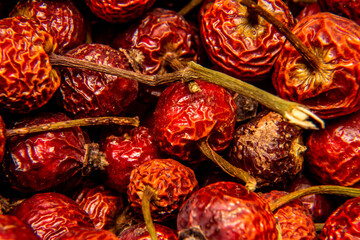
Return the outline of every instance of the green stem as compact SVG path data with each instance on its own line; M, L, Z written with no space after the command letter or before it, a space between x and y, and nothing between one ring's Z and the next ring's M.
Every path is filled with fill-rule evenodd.
M152 200L155 199L156 195L156 191L149 186L146 186L143 192L142 199L141 198L142 204L142 210L144 218L145 223L151 238L151 240L157 240L157 236L156 231L154 224L152 220L150 206Z

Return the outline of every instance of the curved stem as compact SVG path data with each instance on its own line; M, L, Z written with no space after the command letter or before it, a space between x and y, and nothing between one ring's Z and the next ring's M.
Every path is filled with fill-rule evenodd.
M318 194L330 194L346 196L351 197L359 197L360 195L360 189L351 187L347 187L334 185L321 185L319 186L315 186L309 187L305 189L298 190L285 195L270 203L270 207L272 211L274 211L285 204L291 201L307 195Z
M23 135L33 133L48 131L58 130L67 128L87 126L102 125L109 125L113 124L120 125L124 125L139 126L140 123L138 117L131 118L129 117L95 117L91 118L85 118L69 120L49 123L30 126L20 128L8 129L5 130L5 139L17 135Z
M157 236L154 224L152 220L150 206L152 200L155 199L156 195L156 191L149 186L146 186L143 192L142 199L141 198L142 204L142 210L144 218L145 223L149 233L152 240L157 240Z

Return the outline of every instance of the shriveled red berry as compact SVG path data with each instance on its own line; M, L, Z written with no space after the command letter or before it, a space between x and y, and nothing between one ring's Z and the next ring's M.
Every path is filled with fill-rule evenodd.
M231 95L223 88L217 85L203 81L199 80L195 81L200 90L195 92L190 92L188 84L184 83L175 83L166 88L160 96L154 113L153 128L154 135L161 150L183 161L191 161L195 162L201 160L201 155L197 145L197 141L208 137L209 144L214 151L220 151L225 149L230 143L233 137L235 126L236 105Z
M91 220L85 211L80 208L72 199L62 194L53 192L45 192L36 194L26 199L14 208L10 215L15 216L30 226L39 237L44 240L55 240L65 233L77 228L85 227L94 228L94 226Z
M7 240L40 240L40 238L35 234L30 226L17 218L17 217L9 215L0 215L0 239Z
M115 234L110 231L101 229L89 228L76 228L60 236L57 240L82 240L80 239L89 240L119 240L119 239Z
M139 17L147 11L155 2L155 0L122 0L85 0L87 5L94 14L96 16L108 22L117 23L122 23L129 22Z
M234 0L217 0L208 7L201 20L201 35L205 49L213 63L219 67L222 71L246 81L250 81L263 80L270 76L270 72L286 40L285 36L279 33L274 26L258 15L248 10L245 6ZM286 4L280 0L260 0L256 3L274 14L278 20L282 21L285 25L292 27L294 23L293 17Z
M144 189L148 186L154 191L156 196L150 205L150 210L154 221L164 221L175 217L178 209L181 205L192 193L198 189L198 183L192 169L183 165L178 161L171 159L154 159L143 163L131 172L130 181L128 188L128 199L133 210L139 213L142 213L142 197Z
M59 0L55 1L49 0L20 0L9 15L12 16L23 16L38 21L41 26L49 33L53 36L56 43L56 48L53 50L57 53L62 53L75 47L81 44L85 41L86 29L85 19L72 0Z
M186 202L182 205L177 216L177 228L180 233L184 231L195 231L202 232L206 239L212 240L217 239L226 239L230 240L241 239L273 240L278 239L278 232L276 228L276 220L268 204L265 200L255 193L246 189L243 185L233 182L218 182L205 186L190 196Z
M118 236L120 240L151 240L150 234L149 233L146 227L145 223L138 223L127 228L121 232ZM163 225L155 223L155 227L157 238L159 240L177 240L178 238L175 230L172 229Z
M299 21L303 18L307 16L309 16L316 13L321 12L321 9L318 3L319 2L317 2L310 4L306 4L304 7L296 17L296 20Z
M72 114L76 117L87 117L104 116L119 115L136 99L138 90L138 82L131 79L127 79L103 73L80 69L68 68L62 68L61 73L63 80L60 87L63 105L66 111ZM124 54L106 45L100 44L83 44L66 53L66 56L98 63L127 70L131 70L130 66L127 59Z
M6 143L5 133L6 127L5 129L5 124L0 114L0 163L2 162L5 151L5 141Z
M40 29L35 21L22 17L12 17L0 19L0 55L2 56L0 59L0 109L9 111L15 113L26 113L39 108L46 104L52 97L60 85L60 77L55 69L53 69L50 63L48 54L53 50L53 37L48 33Z
M336 14L353 20L359 24L360 24L360 2L355 0L319 0L318 2L322 9L325 11L331 12Z

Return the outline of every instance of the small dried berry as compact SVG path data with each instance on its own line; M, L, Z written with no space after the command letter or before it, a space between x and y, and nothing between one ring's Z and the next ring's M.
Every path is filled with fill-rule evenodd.
M144 223L138 223L127 228L121 232L118 236L120 240L151 240L150 235ZM178 238L176 233L177 232L172 229L163 225L158 224L154 224L155 226L156 233L157 237L158 240L177 240Z
M30 226L17 218L17 217L9 215L0 215L0 239L7 240L40 240L40 239L33 231Z
M119 240L119 238L113 233L107 230L98 229L92 228L76 228L60 236L57 240L82 240L80 239L89 240Z

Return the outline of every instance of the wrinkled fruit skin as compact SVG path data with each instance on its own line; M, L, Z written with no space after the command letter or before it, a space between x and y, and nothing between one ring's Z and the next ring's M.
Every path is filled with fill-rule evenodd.
M120 240L151 240L151 238L146 226L144 223L140 223L131 226L122 231L118 236ZM176 232L172 229L163 225L161 225L156 223L154 224L158 240L177 240L178 238Z
M348 200L330 215L328 219L326 220L324 228L323 228L319 237L319 240L327 240L360 239L360 230L359 226L358 221L360 214L360 198L356 197Z
M3 159L3 169L9 182L14 189L23 192L32 192L50 190L58 187L62 190L75 187L81 177L81 171L84 163L85 147L87 140L83 132L79 127L67 129L40 133L35 133L22 136L16 136L12 137L7 140L7 147L9 154ZM68 120L71 119L62 113L40 113L40 114L25 118L15 123L13 127L23 127L38 124Z
M225 149L231 142L235 128L236 105L231 95L224 89L217 85L203 81L197 80L195 81L201 90L194 93L190 92L188 85L185 83L175 83L166 88L159 98L153 116L154 122L153 132L159 146L162 151L178 158L183 161L190 161L195 162L200 161L201 155L197 145L198 140L208 137L209 144L214 151L220 151Z
M276 240L278 233L276 227L276 220L266 201L255 193L247 190L243 185L233 182L219 182L205 186L190 196L186 202L181 207L177 216L177 227L178 231L183 231L192 228L200 228L200 230L208 240L218 240L222 239L233 240L237 239L258 240Z
M357 186L360 182L360 167L358 163L360 159L360 128L359 124L360 120L360 112L356 112L356 113L328 122L325 129L311 132L306 142L307 149L306 154L306 159L313 177L323 184L332 184L344 186Z
M66 233L59 237L58 240L78 240L82 239L91 240L119 240L119 238L113 233L107 230L104 230L92 228L77 228Z
M18 219L17 217L8 215L0 215L0 239L2 239L7 240L5 239L14 240L40 240L40 239L33 231L30 226L23 222Z
M360 2L355 0L319 0L318 2L322 9L325 11L331 12L341 16L346 17L353 20L359 24L360 24Z
M274 72L272 76L273 84L279 96L284 99L297 102L305 105L316 114L320 117L324 119L334 118L352 113L360 109L360 89L359 85L360 63L360 26L351 20L325 12L321 12L306 17L299 21L292 31L305 45L311 49L320 57L322 66L324 71L314 71L304 63L305 61L293 46L288 41L284 46L274 66Z
M178 209L181 205L192 193L198 189L198 184L193 170L172 159L153 159L142 164L131 172L130 181L127 192L130 205L135 212L142 214L142 194L146 186L148 186L155 190L156 194L156 198L150 204L150 209L152 217L154 221L164 221L175 217Z
M49 0L20 0L9 15L12 16L23 16L31 19L35 19L46 31L52 35L57 45L53 52L59 53L63 53L83 43L86 35L86 26L84 18L82 14L71 0L60 0L55 1Z
M87 5L94 14L96 16L108 22L115 23L124 23L129 22L137 18L147 11L151 7L152 7L156 0L134 0L130 1L116 0L85 0Z
M138 82L130 79L126 79L112 75L80 69L70 68L63 68L61 72L63 79L60 88L62 97L61 101L65 110L73 115L77 118L86 117L106 116L119 115L136 99L138 90ZM128 70L131 70L127 59L124 54L106 45L100 44L83 44L65 54L76 59L84 60Z
M304 160L303 156L305 148L303 145L301 129L291 124L279 114L271 111L263 111L249 121L237 127L233 140L230 146L230 155L229 162L236 166L245 170L255 177L259 179L259 186L264 185L271 185L283 188L294 179L299 172L303 169L303 164Z
M0 163L2 162L5 152L5 142L6 144L5 131L6 131L5 124L1 116L0 117Z
M306 4L304 7L301 11L296 17L296 20L299 21L303 18L307 16L308 16L321 12L321 9L318 3L319 2L314 2L316 3Z
M43 240L56 240L63 234L79 227L90 227L94 228L94 225L88 215L71 199L63 194L52 192L48 192L44 193L40 193L36 194L31 197L26 199L12 210L11 215L18 217L22 221L30 225L34 232Z
M123 196L101 185L97 185L93 186L84 186L75 194L73 198L78 205L87 213L97 229L101 229L108 230L114 227L116 223L116 218L124 208L124 203Z
M311 216L306 208L302 204L299 200L295 200L288 203L275 210L274 215L277 220L277 223L280 225L281 229L282 240L316 240L317 238L315 227L314 223ZM287 192L275 190L266 193L260 194L260 196L270 203L287 194Z
M240 79L246 81L257 81L266 79L269 75L274 63L286 40L285 36L279 33L274 26L261 17L254 17L254 13L248 12L245 6L234 0L217 0L208 7L201 20L201 35L205 49L213 63L223 71ZM279 0L259 0L258 4L275 15L275 17L286 25L291 28L295 22L286 4Z
M39 28L35 21L20 17L14 17L12 18L5 18L0 20L0 57L0 89L0 109L9 111L15 113L26 113L39 108L46 104L52 97L60 85L61 80L56 70L53 69L49 60L48 53L52 50L53 44L53 37Z
M130 174L132 170L136 168L141 164L147 161L160 157L160 152L156 144L154 137L148 128L140 126L142 127L133 128L128 135L120 136L110 135L100 144L102 145L101 150L105 153L108 164L104 173L104 184L109 187L121 193L126 193L128 185L130 181Z

